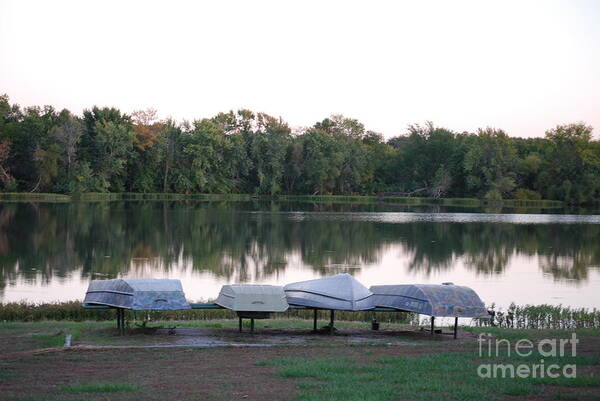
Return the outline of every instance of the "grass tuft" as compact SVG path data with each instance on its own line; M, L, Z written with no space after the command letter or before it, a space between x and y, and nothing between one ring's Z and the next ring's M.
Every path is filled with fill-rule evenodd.
M87 383L74 383L67 385L63 386L62 389L65 393L73 394L86 393L104 393L127 392L131 392L139 390L141 388L140 386L124 383L110 383L92 382Z

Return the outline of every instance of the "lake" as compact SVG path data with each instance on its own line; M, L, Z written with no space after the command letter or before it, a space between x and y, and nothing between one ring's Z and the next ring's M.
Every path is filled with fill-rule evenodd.
M474 288L488 306L492 303L505 307L512 302L519 304L560 304L578 307L597 307L600 303L600 215L515 213L465 213L469 209L413 208L367 204L361 205L284 202L130 201L46 203L0 203L0 301L53 301L82 300L90 280L121 277L180 278L189 301L215 299L222 284L233 283L283 284L345 272L351 273L365 285L384 284L452 282Z

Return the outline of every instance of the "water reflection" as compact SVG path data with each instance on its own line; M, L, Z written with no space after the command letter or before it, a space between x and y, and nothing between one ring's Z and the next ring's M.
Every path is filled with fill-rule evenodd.
M459 260L474 276L503 274L512 259L521 256L535 257L541 277L546 274L561 282L582 282L587 279L590 268L600 266L600 221L598 216L440 214L422 213L363 213L365 206L252 202L93 202L60 204L10 203L0 204L0 298L6 286L24 280L36 285L43 285L57 278L71 279L76 272L82 279L115 277L120 274L152 276L153 272L180 272L183 265L195 272L206 272L230 282L259 281L280 275L287 269L309 269L319 275L327 275L342 271L357 272L361 269L376 269L384 254L393 248L409 263L396 267L424 276L454 269Z

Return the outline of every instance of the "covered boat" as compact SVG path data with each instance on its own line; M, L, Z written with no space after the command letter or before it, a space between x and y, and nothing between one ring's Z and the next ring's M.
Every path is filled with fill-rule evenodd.
M123 309L140 310L177 310L190 309L190 306L186 300L180 280L172 279L113 279L109 280L94 280L90 282L83 304L92 305L100 305Z
M233 310L237 312L285 312L289 307L283 287L271 285L261 285L238 284L234 285L223 285L215 303L225 308Z
M414 284L410 285L380 285L369 287L373 295L371 299L374 307L385 307L437 317L485 318L489 316L484 304L475 291L468 287L449 284L436 285L432 284Z
M352 276L346 273L324 278L287 284L284 288L287 298L287 302L291 305L297 305L315 309L346 310L355 311L371 309L373 306L370 299L372 293Z
M289 306L286 300L285 294L282 286L264 285L239 284L235 285L223 285L215 303L220 306L235 311L239 318L239 331L242 332L242 318L250 319L250 331L254 333L254 319L266 319L270 317L270 313L275 312L283 312L287 310Z

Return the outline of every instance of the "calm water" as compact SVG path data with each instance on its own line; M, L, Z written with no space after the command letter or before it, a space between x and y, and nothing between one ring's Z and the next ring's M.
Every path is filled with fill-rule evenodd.
M259 202L142 202L141 201L55 204L29 203L0 203L0 301L46 301L82 299L89 280L120 277L179 278L190 301L215 298L222 284L239 282L281 284L344 272L352 273L367 286L376 284L453 282L473 287L487 304L507 305L512 301L519 303L547 303L589 307L600 307L600 215L461 213L456 210L435 210L396 208L384 209L375 205L335 205Z

